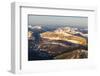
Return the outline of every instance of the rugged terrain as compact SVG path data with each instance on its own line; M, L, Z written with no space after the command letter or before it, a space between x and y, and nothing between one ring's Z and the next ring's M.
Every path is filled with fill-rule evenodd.
M28 46L29 46L28 48L29 60L41 60L56 59L72 59L87 58L88 56L88 44L87 33L84 33L80 32L77 28L73 28L68 27L64 28L58 28L52 31L41 32L40 30L42 29L40 28L36 30L36 27L35 29L36 31L35 32L31 30L30 32L29 30L28 43L29 43ZM39 33L38 31L39 29Z

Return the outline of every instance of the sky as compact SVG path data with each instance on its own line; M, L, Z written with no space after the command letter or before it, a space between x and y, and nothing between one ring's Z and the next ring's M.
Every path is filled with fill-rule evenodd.
M34 25L32 26L37 25L41 26L39 25L43 26L48 25L52 26L53 24L53 26L55 25L58 26L56 25L61 26L67 26L65 25L70 26L74 26L87 27L88 25L88 17L72 16L52 16L48 15L50 16L42 15L28 15L28 25Z

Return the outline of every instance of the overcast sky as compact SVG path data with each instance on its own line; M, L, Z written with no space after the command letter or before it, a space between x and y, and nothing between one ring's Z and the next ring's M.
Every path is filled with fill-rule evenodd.
M64 26L62 25L66 26L64 25L74 26L78 26L87 27L88 25L88 18L86 17L72 16L50 16L36 15L28 15L28 25L42 25L40 26L47 25L60 25Z

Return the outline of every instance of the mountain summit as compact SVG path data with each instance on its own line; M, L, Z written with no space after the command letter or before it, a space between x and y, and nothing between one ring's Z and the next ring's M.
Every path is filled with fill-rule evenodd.
M78 33L77 28L73 28L71 29L70 27L66 27L64 28L59 28L51 32L51 31L46 32L42 33L41 32L41 37L46 39L55 40L60 40L67 41L73 43L82 45L86 45L87 43L86 39L82 37L73 35L76 34L77 31Z

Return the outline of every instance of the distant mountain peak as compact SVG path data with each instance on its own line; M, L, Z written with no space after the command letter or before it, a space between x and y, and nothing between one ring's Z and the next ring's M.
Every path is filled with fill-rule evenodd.
M76 34L78 30L78 28L65 27L61 27L63 28L59 28L54 31L55 32L59 32L60 33L61 32L73 34Z
M41 29L43 28L39 25L34 26L30 25L29 24L28 28L35 29Z

